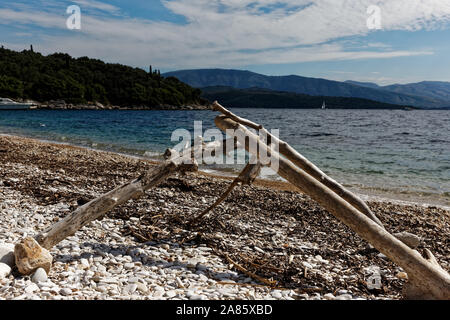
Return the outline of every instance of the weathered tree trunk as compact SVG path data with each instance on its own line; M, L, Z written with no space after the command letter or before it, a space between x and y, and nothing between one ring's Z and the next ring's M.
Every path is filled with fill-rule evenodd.
M226 150L222 146L232 139L221 142L216 141L186 150L179 155L177 154L159 166L150 170L136 179L131 181L96 199L80 207L69 215L46 230L35 237L38 243L44 248L49 249L67 237L72 235L81 228L92 221L101 217L114 208L133 198L138 198L142 196L146 190L156 186L174 173L180 171L188 171L197 170L198 167L194 160L208 150L213 155L216 150ZM232 144L237 147L236 140L233 139Z
M278 174L305 192L338 219L347 225L361 237L367 241L401 267L408 273L410 284L414 287L416 294L415 299L419 296L423 299L450 299L450 275L437 265L426 260L416 251L411 249L406 245L389 233L385 229L351 205L331 189L277 154L272 154L271 149L265 144L253 133L235 121L225 116L220 116L215 119L216 125L223 131L229 129L234 130L233 136L237 137L239 141L246 141L244 148L249 152L253 151L248 145L257 145L259 150L264 150L272 161L278 161L279 165Z
M58 222L42 233L35 237L41 246L47 249L51 248L55 245L69 236L73 235L77 231L92 221L99 218L117 206L122 204L133 198L137 198L143 195L146 190L159 184L179 168L173 162L169 162L155 168L148 172L144 175L126 184L121 186L106 194L78 208L68 216Z
M267 136L272 144L278 144L280 153L297 166L305 171L310 175L332 190L360 211L369 217L378 224L383 227L381 222L370 209L367 204L355 195L333 179L329 177L316 166L285 142L274 136L266 130L263 126L237 116L222 106L217 101L213 103L213 108L240 124L245 125L256 130L260 130L260 132Z

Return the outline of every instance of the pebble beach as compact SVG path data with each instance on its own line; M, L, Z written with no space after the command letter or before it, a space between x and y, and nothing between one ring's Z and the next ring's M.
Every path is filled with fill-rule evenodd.
M224 192L231 181L229 177L221 177L199 172L175 175L137 199L116 208L101 220L96 220L51 249L53 264L48 275L42 268L29 276L21 276L15 268L8 270L5 261L0 262L0 300L288 300L384 300L401 299L402 288L407 278L406 273L309 198L286 183L258 180L253 186L238 186L222 204L196 224L186 223L211 204ZM152 162L123 155L11 136L0 136L0 248L6 250L25 237L34 236L56 222L81 205L117 187L156 165ZM417 251L431 250L444 270L450 270L450 211L445 207L415 204L406 205L385 201L369 201L368 205L391 233L407 231L422 238ZM381 280L376 285L371 282L374 277Z

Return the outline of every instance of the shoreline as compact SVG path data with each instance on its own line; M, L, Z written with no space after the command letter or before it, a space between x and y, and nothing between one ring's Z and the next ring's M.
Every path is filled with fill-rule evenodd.
M64 142L42 139L25 136L0 133L0 137L3 136L14 138L28 139L44 143L52 144L65 147L84 149L102 153L109 153L131 158L147 162L151 164L158 164L162 162L156 159L152 159L142 156L106 150ZM425 202L411 201L398 198L392 198L382 195L362 193L360 189L351 190L364 201L381 202L391 203L401 205L416 205L424 207L436 207L445 210L450 210L450 207L442 204ZM257 178L254 183L255 185L275 189L273 190L288 191L294 191L298 190L287 181ZM232 181L239 174L213 169L207 169L203 170L199 169L198 174L223 180Z
M51 249L54 262L46 283L34 283L30 277L23 277L15 273L0 280L0 299L97 299L132 300L144 299L249 300L375 300L400 299L405 279L401 269L371 247L351 230L305 195L288 187L282 182L258 181L255 185L237 187L223 203L202 219L202 224L190 225L186 223L215 201L229 185L229 179L202 173L187 173L174 175L140 198L128 202L116 208L100 221L95 221ZM155 163L104 151L97 151L74 146L42 142L34 139L0 135L0 243L14 244L25 236L35 234L53 224L83 204L136 177L138 173L153 168ZM450 232L450 212L436 207L411 206L369 201L368 205L391 233L406 231L416 234L422 239L418 250L430 249L444 269L450 269L450 253L447 245ZM376 265L382 278L382 288L374 290L367 287L366 280ZM271 287L233 267L228 258L252 273L277 284Z
M67 103L63 100L56 100L44 102L40 102L31 100L18 99L17 101L21 102L25 102L32 103L30 110L176 110L211 110L210 105L195 104L183 105L179 106L171 105L145 106L146 105L128 106L108 105L104 105L98 102L93 103L89 102L85 104L79 104Z
M29 109L32 110L47 110L52 111L61 110L69 110L84 111L88 110L101 111L117 110L128 111L134 111L132 110L141 111L146 111L144 110L153 111L159 110L176 111L185 110L194 111L192 110L201 111L209 111L211 110L209 106L198 105L178 106L166 106L144 107L122 107L118 106L100 107L89 105L80 105L61 107L47 106L43 105Z

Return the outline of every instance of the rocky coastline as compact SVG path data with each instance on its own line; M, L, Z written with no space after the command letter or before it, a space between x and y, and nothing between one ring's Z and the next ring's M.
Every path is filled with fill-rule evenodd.
M104 105L98 102L93 103L81 104L77 104L67 103L63 100L55 100L41 103L34 101L26 101L34 104L33 109L48 110L210 110L209 105L193 104L180 106L168 105L150 106L140 105L132 106L134 105L126 106L108 105Z

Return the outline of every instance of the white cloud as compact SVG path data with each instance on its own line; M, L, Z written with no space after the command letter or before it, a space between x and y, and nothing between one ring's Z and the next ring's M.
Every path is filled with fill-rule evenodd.
M99 10L114 14L116 14L120 12L120 8L117 7L113 5L98 1L90 0L72 0L74 3L84 8L90 8Z
M383 58L431 54L429 50L396 50L382 43L373 42L359 47L345 44L347 37L364 36L371 32L366 26L367 7L375 2L381 9L383 30L416 30L437 28L448 25L450 18L450 0L277 0L166 0L162 3L174 13L186 17L187 24L181 25L173 23L139 19L130 19L117 16L102 16L82 15L82 30L69 32L64 36L35 34L41 38L40 48L43 52L66 51L74 55L86 55L139 66L145 66L151 63L163 68L189 68L193 67L232 66L236 67L251 64L270 64L314 61ZM53 29L64 29L66 16L52 12L39 12L23 10L0 9L0 23L33 25ZM81 7L85 6L117 14L119 9L103 2L90 0L77 0Z

